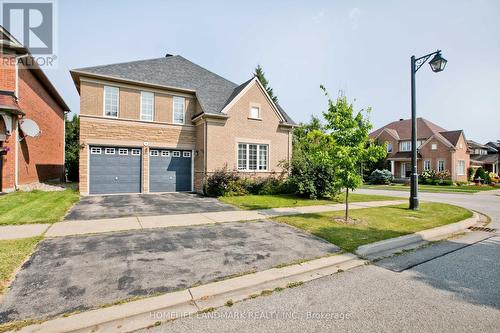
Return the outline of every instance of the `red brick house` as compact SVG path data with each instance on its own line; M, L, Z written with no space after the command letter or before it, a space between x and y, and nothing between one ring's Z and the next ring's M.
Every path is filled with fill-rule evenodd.
M467 170L470 165L470 160L468 146L463 130L448 131L441 127L423 118L417 118L417 139L418 149L417 172L420 173L424 170L449 171L453 181L467 181ZM387 160L390 165L390 170L396 179L404 180L410 178L411 168L411 119L401 120L392 122L370 133L370 137L382 144L386 143L387 155Z
M0 192L7 192L15 190L21 185L56 179L61 180L64 176L64 127L64 114L70 110L61 97L25 47L18 42L10 33L0 26L0 164ZM27 135L25 125L33 121L40 128L39 135L32 137Z

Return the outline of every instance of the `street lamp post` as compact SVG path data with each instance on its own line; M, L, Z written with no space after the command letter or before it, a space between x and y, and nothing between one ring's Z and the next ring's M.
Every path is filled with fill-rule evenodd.
M411 105L412 127L411 135L412 141L411 145L412 149L411 161L412 165L412 171L410 180L411 182L411 187L409 203L410 209L417 210L419 206L418 195L418 185L417 162L417 135L416 112L416 97L415 74L422 65L426 63L429 58L434 55L433 59L429 62L431 69L435 72L441 72L445 67L447 62L448 61L441 56L441 49L434 52L418 58L414 56L411 57Z

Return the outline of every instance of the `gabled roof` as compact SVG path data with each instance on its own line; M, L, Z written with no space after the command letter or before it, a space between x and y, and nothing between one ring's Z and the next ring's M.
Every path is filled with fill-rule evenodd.
M160 86L173 89L182 90L195 93L204 113L211 114L221 114L221 112L253 79L251 79L241 85L236 84L190 61L179 55L167 55L166 57L122 63L76 69L71 71L75 84L79 87L79 76L84 75L97 76ZM287 114L285 119L291 121Z
M449 143L456 147L461 136L463 132L462 130L456 130L452 131L448 131L438 133L440 134L445 138L446 138Z
M472 149L488 149L489 147L485 145L479 143L472 140L467 140L468 146Z
M25 47L13 36L2 26L0 24L0 50L3 48L8 49L13 51L17 54L22 55L28 54L31 59L28 61L30 65L26 66L42 85L48 93L61 108L64 112L69 112L70 110L68 106L52 84L38 64L33 58L29 50ZM22 59L21 61L24 65L27 63L26 59Z
M411 140L411 119L401 120L392 122L370 133L370 137L374 138L378 136L380 132L386 129L390 129L396 131L401 141L402 140ZM417 135L418 139L426 139L437 133L442 132L447 132L445 129L423 118L417 118Z

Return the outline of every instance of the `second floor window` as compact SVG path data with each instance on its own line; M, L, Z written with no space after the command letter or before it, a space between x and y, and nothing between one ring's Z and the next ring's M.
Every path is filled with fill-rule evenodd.
M173 123L178 124L184 124L185 122L185 98L175 96L173 99Z
M387 153L392 153L393 149L392 142L387 142L386 149Z
M104 115L108 117L118 117L119 105L119 88L115 87L108 86L104 86Z
M411 141L403 141L401 142L400 143L400 151L407 152L407 151L411 151Z
M149 121L153 121L154 117L154 94L150 92L141 92L141 112L140 114L141 120Z
M249 118L258 119L260 119L260 108L255 106L252 106L250 109L250 113Z

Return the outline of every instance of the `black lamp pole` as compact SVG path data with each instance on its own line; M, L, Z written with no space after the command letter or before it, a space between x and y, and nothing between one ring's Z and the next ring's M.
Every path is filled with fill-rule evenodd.
M435 72L439 72L445 69L447 61L441 57L441 50L437 50L437 51L426 55L419 58L411 57L411 108L412 124L411 139L412 137L411 145L412 153L411 157L412 171L410 180L411 182L411 186L409 202L409 208L413 210L417 210L419 206L418 193L418 184L417 161L417 135L416 112L416 97L415 74L422 65L426 63L429 58L434 55L433 59L430 62L431 69Z

